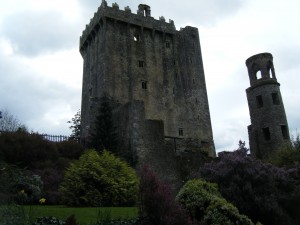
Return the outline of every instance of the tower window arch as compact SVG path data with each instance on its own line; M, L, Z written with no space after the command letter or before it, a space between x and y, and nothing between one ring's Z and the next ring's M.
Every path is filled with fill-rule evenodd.
M141 39L139 34L137 33L135 34L134 34L133 38L134 42L140 42Z
M258 66L256 66L258 65L254 63L252 66L253 76L254 74L254 80L257 80L262 78L262 74Z
M271 61L268 61L267 66L267 70L270 78L271 77L275 79L276 78L273 64Z

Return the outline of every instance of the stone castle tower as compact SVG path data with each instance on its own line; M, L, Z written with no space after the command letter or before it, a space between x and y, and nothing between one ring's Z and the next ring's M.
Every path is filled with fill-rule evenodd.
M149 5L139 5L137 14L132 13L129 7L121 11L116 2L110 8L104 0L83 32L80 41L80 52L84 60L83 77L81 119L82 131L81 135L82 141L88 138L93 129L93 123L100 104L101 97L105 94L114 101L114 119L123 148L128 149L137 155L138 160L149 160L149 152L161 152L170 150L177 153L201 150L208 152L210 156L215 156L211 122L198 32L197 28L187 26L177 31L172 20L168 22L161 16L158 21L152 17Z
M251 120L251 124L248 129L250 149L253 154L260 158L264 158L284 144L288 143L290 141L288 124L287 121L284 107L280 91L280 85L277 81L274 68L272 55L269 53L262 53L252 56L246 60L250 82L250 87L246 90L250 115Z

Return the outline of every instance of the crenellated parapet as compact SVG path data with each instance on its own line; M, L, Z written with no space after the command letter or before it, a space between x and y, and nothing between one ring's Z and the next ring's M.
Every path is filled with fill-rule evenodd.
M89 40L92 40L94 36L99 29L101 20L103 24L107 18L112 19L116 21L121 21L133 25L165 33L174 34L176 31L175 25L173 20L169 20L169 23L165 21L164 17L160 17L158 21L151 16L151 9L149 5L140 4L137 11L137 14L132 13L130 8L128 6L123 9L125 10L120 10L118 3L113 3L111 7L107 5L107 1L103 0L101 5L98 9L94 14L94 16L87 25L80 38L80 50L83 50L88 44Z

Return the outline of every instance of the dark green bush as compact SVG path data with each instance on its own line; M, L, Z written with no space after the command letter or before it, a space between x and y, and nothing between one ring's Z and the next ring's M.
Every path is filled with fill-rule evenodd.
M42 196L43 187L43 183L40 176L34 174L30 171L24 169L20 169L16 166L5 163L0 163L0 204L8 204L12 203L25 204L35 204L39 202L39 200Z
M237 224L248 225L253 225L252 221L246 216L239 214L238 209L234 206L226 201L219 192L216 184L210 183L199 179L195 179L187 182L182 188L179 192L176 198L188 211L193 218L204 224L209 225L233 225Z

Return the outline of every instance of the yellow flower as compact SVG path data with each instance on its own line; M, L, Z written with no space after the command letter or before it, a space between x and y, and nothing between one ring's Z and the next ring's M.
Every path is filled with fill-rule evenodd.
M40 204L44 204L46 201L46 199L45 198L41 198L39 201Z
M23 188L20 192L21 194L25 194L25 190Z

